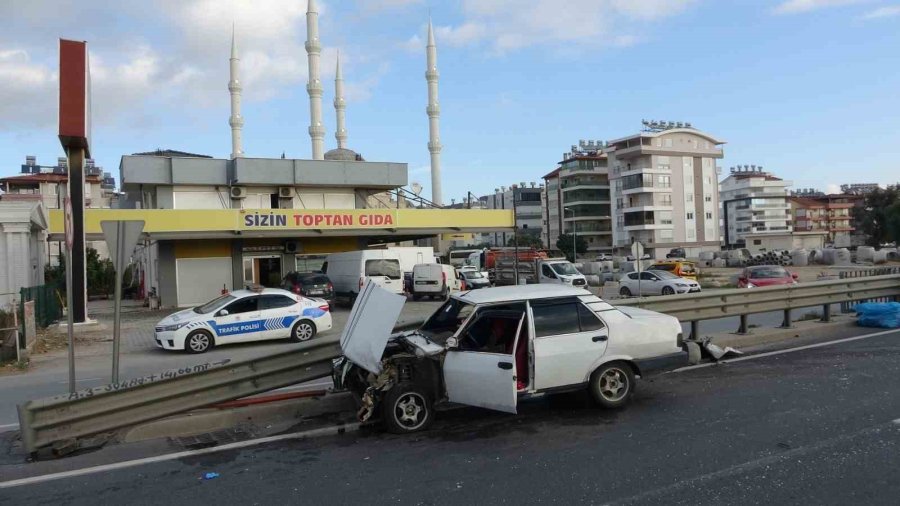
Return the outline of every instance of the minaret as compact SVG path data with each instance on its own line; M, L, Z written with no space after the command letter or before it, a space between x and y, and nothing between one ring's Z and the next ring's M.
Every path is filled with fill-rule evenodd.
M430 152L431 172L432 202L438 206L442 206L442 199L440 165L440 154L442 147L440 142L439 125L440 112L438 94L438 77L436 47L431 19L429 20L427 45L426 49L427 63L427 69L425 75L428 87L428 104L426 110L429 120L429 139L428 148Z
M230 63L230 79L228 86L231 98L231 115L229 120L229 124L231 128L232 144L232 150L231 157L232 159L244 156L242 148L242 127L244 123L241 113L241 94L242 88L239 78L239 60L237 52L236 39L233 26Z
M342 149L346 148L347 132L345 128L345 111L346 105L343 96L343 81L340 57L340 53L338 50L337 57L335 80L335 93L334 104L336 115L336 126L335 137L337 141L337 145L338 149Z
M308 7L306 16L307 24L307 39L305 46L308 56L308 68L309 80L307 86L310 102L310 119L309 134L311 138L312 150L312 160L324 160L324 140L325 130L322 121L322 100L323 90L320 78L319 67L321 48L318 32L318 14L315 0L308 0Z

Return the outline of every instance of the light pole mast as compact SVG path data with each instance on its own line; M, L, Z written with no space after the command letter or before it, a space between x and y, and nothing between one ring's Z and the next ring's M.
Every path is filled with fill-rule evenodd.
M573 264L577 262L577 235L576 224L574 220L576 216L574 209L565 206L564 211L572 212L572 217L573 219L572 224L573 246Z

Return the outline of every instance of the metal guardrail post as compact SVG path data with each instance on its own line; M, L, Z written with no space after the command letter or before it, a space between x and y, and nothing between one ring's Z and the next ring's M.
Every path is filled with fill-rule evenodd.
M690 322L691 332L689 337L693 340L699 340L700 336L699 324L699 320L694 320Z
M784 309L783 316L783 321L780 327L786 329L792 328L792 324L791 309Z
M831 305L827 303L823 305L823 312L821 320L823 322L830 322L831 320Z
M748 333L748 315L742 313L739 318L740 318L739 328L736 334L743 335Z

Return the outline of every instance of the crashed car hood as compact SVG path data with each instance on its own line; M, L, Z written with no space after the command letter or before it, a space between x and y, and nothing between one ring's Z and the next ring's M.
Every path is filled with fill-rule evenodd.
M381 360L385 348L405 302L405 297L385 290L373 282L368 281L359 294L349 316L340 339L340 343L343 353L350 361L372 373L379 374L382 369Z

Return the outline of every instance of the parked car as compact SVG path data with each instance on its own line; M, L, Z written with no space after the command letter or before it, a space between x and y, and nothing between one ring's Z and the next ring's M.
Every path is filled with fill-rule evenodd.
M391 329L402 307L390 299L394 296L376 287L359 300L353 312L361 318L377 314L382 322L379 326L347 325L341 343L344 356L335 361L333 379L337 389L350 389L362 403L359 414L361 421L380 416L389 432L408 433L426 429L435 417L434 404L445 401L513 413L520 398L544 393L586 389L601 406L615 409L626 405L635 389L636 378L688 363L679 321L674 317L630 307L614 307L584 289L558 284L535 284L491 288L454 294L417 331L391 334Z
M676 258L686 258L686 253L684 248L672 248L666 256L667 259Z
M368 279L390 291L399 294L404 292L402 271L400 265L400 257L397 252L388 250L361 250L329 254L326 259L323 269L333 284L336 298L353 302Z
M694 262L683 260L668 260L657 262L647 268L648 271L666 271L681 277L696 281L699 273Z
M603 253L596 255L595 261L612 261L613 259L612 255Z
M296 294L308 297L314 297L323 299L328 302L330 307L333 307L335 300L334 287L327 275L320 273L310 273L290 272L282 279L282 288Z
M643 271L641 272L632 272L620 278L620 295L628 297L639 294L643 296L666 295L700 292L701 288L698 282L677 276L667 271Z
M478 270L461 270L457 272L459 277L465 284L465 289L469 290L483 288L487 288L491 286L488 277Z
M642 260L647 260L652 258L649 254L645 253L639 258ZM634 261L635 257L632 255L627 255L626 257L626 261Z
M328 303L323 299L305 297L282 289L267 288L259 290L239 290L224 294L200 306L180 311L168 316L155 326L155 339L157 346L167 350L183 350L193 353L203 353L215 346L241 342L289 338L295 341L306 341L332 328L332 319Z
M738 288L749 288L779 285L789 285L797 283L798 275L795 273L792 274L783 267L778 265L766 265L762 266L753 266L744 268L738 278Z
M438 298L445 299L449 297L452 292L456 292L461 290L461 283L455 268L451 265L447 264L421 264L413 266L413 289L412 294L414 300L419 300L423 297L427 296L433 299Z

